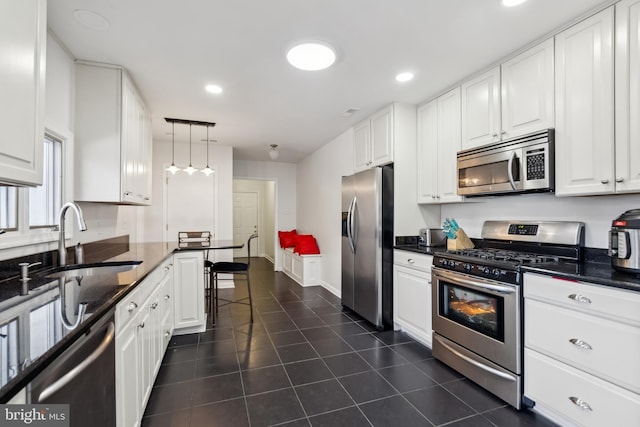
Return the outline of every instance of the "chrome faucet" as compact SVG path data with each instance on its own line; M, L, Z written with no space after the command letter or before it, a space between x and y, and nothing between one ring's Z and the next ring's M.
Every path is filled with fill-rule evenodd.
M61 266L66 265L67 259L67 254L65 246L65 216L66 212L70 207L75 212L78 224L79 231L86 231L87 227L83 217L82 211L79 205L74 202L66 202L61 208L59 212L59 240L58 245L59 265Z

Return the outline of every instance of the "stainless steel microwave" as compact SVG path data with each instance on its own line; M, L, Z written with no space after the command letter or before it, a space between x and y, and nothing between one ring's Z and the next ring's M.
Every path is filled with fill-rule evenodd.
M542 131L458 152L457 157L457 175L458 179L457 194L467 196L500 195L519 193L538 192L554 192L554 129L548 129Z

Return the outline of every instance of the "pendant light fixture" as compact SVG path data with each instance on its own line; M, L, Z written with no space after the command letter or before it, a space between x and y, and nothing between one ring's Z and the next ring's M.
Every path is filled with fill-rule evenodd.
M187 174L192 175L196 170L196 169L192 167L192 126L193 125L189 124L189 165L187 168L183 169Z
M206 129L207 127L206 138L206 154L206 159L207 163L205 168L200 171L207 176L208 176L214 172L209 166L208 162L209 160L209 127L207 124Z
M175 148L175 124L176 123L172 122L172 161L171 165L165 169L174 175L179 169L175 164L174 160Z

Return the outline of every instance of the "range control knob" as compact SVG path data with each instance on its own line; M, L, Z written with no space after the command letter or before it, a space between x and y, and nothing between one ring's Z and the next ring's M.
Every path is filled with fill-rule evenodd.
M491 272L492 275L496 277L499 277L501 273L499 269L493 269Z
M472 268L472 266L470 264L466 263L463 265L463 269L467 272L470 272Z

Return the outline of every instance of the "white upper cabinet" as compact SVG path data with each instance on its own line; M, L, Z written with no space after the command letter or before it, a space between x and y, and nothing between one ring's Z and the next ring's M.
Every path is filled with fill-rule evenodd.
M374 167L392 163L394 159L395 144L408 138L415 138L415 106L398 103L389 105L353 127L354 134L353 138L354 150L354 173Z
M100 65L80 62L76 64L76 93L75 104L76 118L75 137L76 144L75 159L76 189L75 200L82 201L151 205L151 147L150 114L128 75L121 67Z
M550 39L524 52L486 73L466 82L462 86L462 149L467 149L549 128L554 127L554 41Z
M573 26L556 36L556 135L555 139L556 153L556 195L562 196L612 193L616 187L614 171L614 60L613 43L614 9L611 7ZM640 71L636 66L636 74Z
M456 157L461 145L461 88L457 88L429 103L419 107L417 119L418 141L417 139L418 203L427 203L431 204L461 202L462 196L457 195L457 180Z
M4 135L0 141L0 182L13 185L33 186L42 185L42 177L44 134L44 110L46 50L46 0L3 0L0 4L0 41L2 53L0 55L0 84L2 88L2 102L0 102L0 125Z
M640 119L640 61L640 0L624 0L616 4L615 77L615 106L616 110L615 123L615 191L620 192L640 191Z
M500 68L497 67L484 74L469 81L462 85L462 149L472 148L500 140L501 132L501 109L500 86Z
M503 139L527 134L536 131L554 127L554 43L552 38L506 62L501 66L502 122Z

